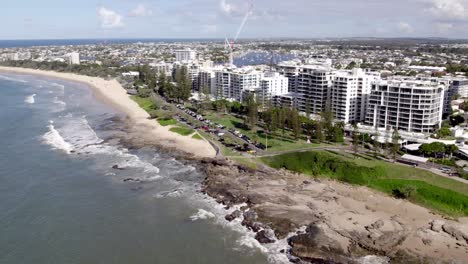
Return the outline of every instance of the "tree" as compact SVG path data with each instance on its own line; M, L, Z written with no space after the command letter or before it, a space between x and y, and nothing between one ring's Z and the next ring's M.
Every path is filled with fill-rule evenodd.
M294 138L297 140L299 137L302 131L301 132L301 127L299 115L298 111L296 109L292 109L290 113L290 126L293 132Z
M321 119L323 126L324 131L325 129L325 137L327 141L334 141L331 139L333 139L335 131L333 124L333 114L331 110L331 106L329 101L327 101L324 111L321 114Z
M436 132L438 133L436 133L438 138L442 138L447 137L451 135L451 132L449 128L447 127L443 127Z
M286 123L287 119L286 112L285 108L279 108L277 112L278 127L282 130L282 134L283 136L285 135L286 127Z
M314 136L319 142L323 142L324 140L323 127L323 123L321 122L317 122L316 124Z
M458 147L455 145L446 145L445 148L445 153L449 155L450 157L451 158L452 158L454 153L458 151Z
M256 128L255 127L258 121L258 105L253 95L248 95L246 102L247 115L245 121L246 125L250 127L250 129Z
M339 122L335 124L332 129L333 131L332 137L331 141L337 143L342 143L344 140L344 135L343 131L344 127L344 123L343 122Z
M373 144L375 155L376 157L380 150L380 142L378 140L380 136L379 129L378 131L378 126L375 127L375 128Z
M311 114L311 110L310 99L306 99L305 112L307 118L309 119Z
M434 143L426 144L422 144L419 148L419 152L423 153L424 155L437 157L441 155L445 155L446 151L446 145L440 142L432 142ZM450 147L451 149L449 150L454 150ZM455 149L454 152L456 151Z
M397 155L399 150L400 150L400 142L399 144L400 137L397 128L394 128L392 135L392 142L391 151L393 159L394 160L396 160Z
M240 102L236 101L234 101L231 106L231 112L235 113L240 114L242 109L242 104Z
M186 66L184 66L176 70L175 77L175 79L177 84L175 94L175 98L180 101L180 100L185 101L189 99L191 95L192 86L192 82L189 77L188 75L188 71Z
M359 147L359 137L357 124L353 124L353 151L356 153L358 153Z
M464 117L460 115L453 115L449 117L449 121L451 126L454 127L459 125L460 124L464 123L465 121Z

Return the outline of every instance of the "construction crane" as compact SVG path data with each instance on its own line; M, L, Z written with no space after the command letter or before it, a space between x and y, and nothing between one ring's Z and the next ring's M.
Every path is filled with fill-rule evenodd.
M229 54L229 62L228 66L233 66L234 64L233 60L234 44L238 39L250 15L252 14L253 10L253 0L248 0L247 3L247 10L233 40L231 41L230 42L228 38L225 39L225 49Z

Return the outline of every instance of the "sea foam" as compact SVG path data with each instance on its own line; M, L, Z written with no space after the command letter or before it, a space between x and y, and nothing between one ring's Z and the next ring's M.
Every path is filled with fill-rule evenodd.
M32 95L26 97L24 101L26 103L30 104L34 104L35 102L35 98L36 94L32 94Z
M211 218L215 218L215 214L214 214L203 209L198 209L197 213L191 216L190 217L190 218L192 221L203 220Z
M72 153L70 152L74 150L73 149L72 145L65 141L64 139L59 132L55 128L53 124L53 122L52 122L48 125L49 131L42 136L43 142L51 146L55 149L61 150L67 153Z

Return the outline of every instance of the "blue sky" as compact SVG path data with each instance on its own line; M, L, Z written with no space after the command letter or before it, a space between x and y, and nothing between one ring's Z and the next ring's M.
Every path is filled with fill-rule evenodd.
M0 39L98 38L215 38L234 37L246 13L249 12L249 17L239 38L286 37L311 38L316 37L439 37L468 38L468 0L328 0L324 1L304 0L151 0L144 1L130 0L4 0L1 6L2 10L0 18Z

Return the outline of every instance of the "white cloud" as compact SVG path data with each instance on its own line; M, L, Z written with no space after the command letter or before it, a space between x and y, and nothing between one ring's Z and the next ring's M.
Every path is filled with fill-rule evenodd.
M454 28L454 25L451 23L436 23L435 26L438 31L438 32L442 33L446 33Z
M123 19L121 15L114 11L101 6L98 10L98 17L102 28L106 28L107 29L123 27L123 25L124 25L122 21Z
M228 3L226 0L221 0L220 3L220 8L221 12L227 15L231 15L234 11L234 9L235 9L233 5Z
M203 25L202 28L202 32L205 33L216 33L218 29L217 26L218 25Z
M148 8L143 4L138 4L134 9L130 11L129 15L135 17L145 17L150 16L154 13L153 12L150 8Z
M414 28L409 24L407 22L403 22L403 21L398 24L398 28L402 31L406 33L412 33L414 32Z
M465 5L468 5L468 2L465 0L431 0L431 7L427 8L426 10L433 15L442 20L448 21L453 20L468 20L468 10L466 10Z

